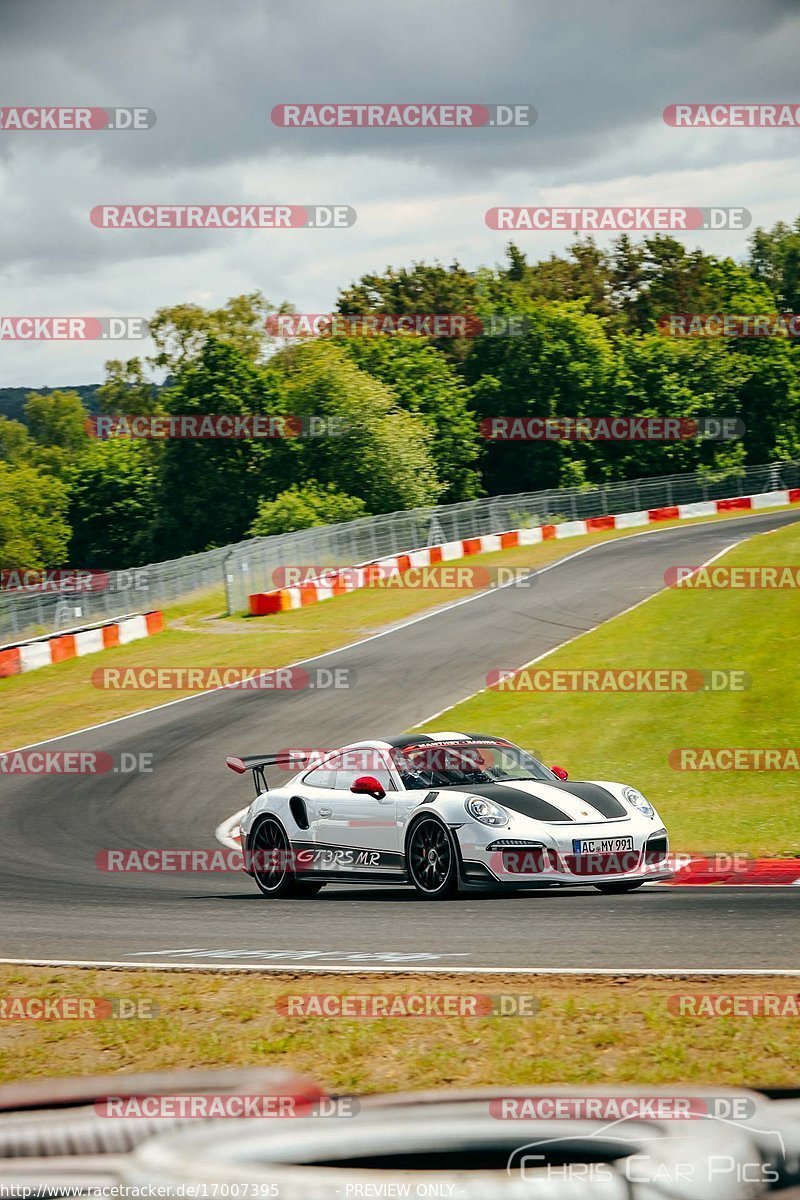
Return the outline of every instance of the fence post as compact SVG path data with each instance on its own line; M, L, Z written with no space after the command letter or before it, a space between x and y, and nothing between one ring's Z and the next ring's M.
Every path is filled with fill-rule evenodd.
M223 581L225 589L226 607L226 616L233 616L233 610L231 602L231 585L233 581L233 577L228 572L228 564L235 551L231 550L225 556L223 560L222 567Z

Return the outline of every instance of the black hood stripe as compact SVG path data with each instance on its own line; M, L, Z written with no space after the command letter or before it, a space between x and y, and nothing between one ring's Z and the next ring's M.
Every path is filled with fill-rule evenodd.
M623 817L630 815L623 805L606 789L597 784L587 782L555 781L547 786L557 788L582 800L589 804L608 819Z
M494 783L467 786L457 785L457 790L483 797L532 819L545 822L562 823L572 823L572 818L558 808L539 797L502 783Z

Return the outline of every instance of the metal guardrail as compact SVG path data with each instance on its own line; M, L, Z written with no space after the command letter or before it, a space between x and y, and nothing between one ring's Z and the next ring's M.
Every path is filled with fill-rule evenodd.
M103 590L72 594L49 593L45 591L0 592L0 643L116 617L134 609L139 612L155 609L198 592L225 584L228 614L247 610L249 594L273 588L275 568L298 565L351 565L427 545L511 529L713 499L800 487L800 462L779 462L767 465L642 479L597 486L514 494L362 518L352 522L248 540L183 558L110 573Z

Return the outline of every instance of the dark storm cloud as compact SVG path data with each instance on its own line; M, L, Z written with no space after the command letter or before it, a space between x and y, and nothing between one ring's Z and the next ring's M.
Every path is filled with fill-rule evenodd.
M148 132L0 133L0 311L152 313L157 306L185 300L220 304L235 290L261 289L319 312L335 303L336 290L364 272L420 260L460 258L468 267L500 260L506 238L485 228L482 214L491 205L564 202L737 204L752 209L756 224L796 216L800 130L691 130L667 128L661 111L674 102L753 101L799 102L800 8L796 0L684 0L666 5L657 0L404 0L396 5L383 0L139 0L0 0L0 105L143 106L157 111L157 125ZM264 234L162 230L123 232L92 228L88 213L97 204L144 203L345 203L359 211L358 226L341 234ZM281 129L269 120L273 105L289 102L527 103L539 112L532 129ZM46 353L52 379L76 378L70 350L3 345L4 365L23 384ZM573 239L530 235L523 247L534 259L558 250ZM744 240L731 238L722 252L744 254ZM715 233L706 247L717 251L723 240Z
M154 0L129 6L73 0L3 0L2 17L4 103L144 104L158 111L158 125L152 133L90 134L108 166L170 171L260 158L276 151L293 156L373 154L425 163L454 174L522 166L538 171L558 167L574 179L626 145L638 127L660 130L663 106L677 100L790 100L798 95L796 67L800 42L800 9L777 0L712 0L701 5L579 0L553 5L512 0L483 4L411 0L395 5L364 0L341 4L304 0L284 5L238 0L192 0L168 4ZM327 102L391 101L532 103L540 118L532 129L478 130L279 129L269 121L273 104L292 101ZM741 152L741 130L733 136L714 131L702 147L707 162L724 161ZM673 166L694 161L698 136L671 130ZM757 135L774 141L777 154L790 152L790 130ZM632 172L649 169L639 150Z

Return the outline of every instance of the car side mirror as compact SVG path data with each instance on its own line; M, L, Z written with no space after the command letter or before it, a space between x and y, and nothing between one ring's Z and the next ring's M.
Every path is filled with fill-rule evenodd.
M379 800L385 797L386 793L384 788L376 778L368 775L357 778L351 786L350 791L356 794L364 794L369 795Z
M563 767L557 766L552 766L550 769L555 776L561 781L565 781L569 779L568 773Z

